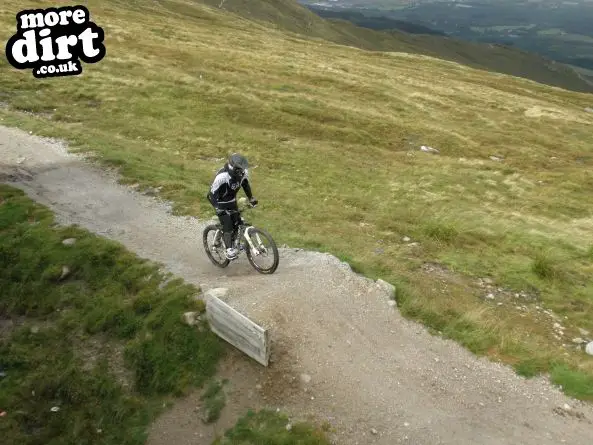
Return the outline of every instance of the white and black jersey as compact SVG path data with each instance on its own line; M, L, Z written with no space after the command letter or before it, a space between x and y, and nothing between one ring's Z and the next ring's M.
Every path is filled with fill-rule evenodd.
M237 209L236 198L236 194L242 186L246 194L249 199L253 198L248 177L248 170L246 169L241 177L237 178L232 177L229 171L227 164L217 172L207 197L214 207L222 210L233 209Z

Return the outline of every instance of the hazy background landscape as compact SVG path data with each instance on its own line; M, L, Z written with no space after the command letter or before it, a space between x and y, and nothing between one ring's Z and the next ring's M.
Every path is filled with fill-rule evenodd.
M322 16L346 19L358 25L376 29L391 29L396 28L411 32L410 24L421 25L414 32L430 32L475 42L498 43L533 52L556 61L571 65L591 80L593 75L593 0L557 1L547 0L359 0L299 0ZM400 22L408 22L406 26Z

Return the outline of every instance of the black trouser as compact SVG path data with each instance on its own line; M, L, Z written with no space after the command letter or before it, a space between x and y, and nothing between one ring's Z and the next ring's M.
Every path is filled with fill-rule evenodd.
M218 217L223 228L223 235L224 241L228 249L232 247L232 236L234 229L235 225L237 225L239 221L239 213L237 212L238 208L236 204L229 206L233 208L226 209L222 209L216 206L214 202L209 192L207 198L211 204L215 209ZM229 214L224 210L231 210L235 212Z
M239 219L239 213L234 213L230 214L230 215L222 210L217 209L217 215L223 227L223 233L224 241L228 249L232 247L232 236L235 226L238 225Z

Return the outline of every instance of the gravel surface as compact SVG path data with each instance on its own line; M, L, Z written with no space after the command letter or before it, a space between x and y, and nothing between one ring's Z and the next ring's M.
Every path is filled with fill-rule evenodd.
M139 255L162 263L172 272L205 289L223 287L230 289L225 301L272 332L272 364L266 369L237 352L224 362L222 372L230 377L229 408L217 426L203 427L192 407L197 405L197 395L182 400L153 424L148 445L207 443L215 433L230 425L245 407L275 406L301 418L311 414L321 421L327 420L336 431L336 444L423 444L539 445L552 444L591 445L593 441L593 408L567 397L542 378L527 380L516 375L510 368L478 358L455 343L431 336L421 325L403 319L396 307L390 307L386 290L350 271L349 267L330 255L282 248L279 269L271 277L256 273L244 257L222 270L209 263L202 248L201 232L207 220L172 216L168 205L117 183L115 175L96 168L79 157L68 154L63 143L35 137L16 129L0 127L0 179L26 191L32 198L50 207L63 224L75 224L117 241ZM265 211L265 196L260 211Z

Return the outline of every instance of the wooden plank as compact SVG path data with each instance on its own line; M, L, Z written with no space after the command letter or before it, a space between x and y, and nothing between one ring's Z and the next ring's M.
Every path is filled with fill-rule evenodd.
M206 306L207 317L211 330L220 337L246 354L264 366L268 366L270 353L270 349L269 332L256 324L224 302L211 294L207 299Z

